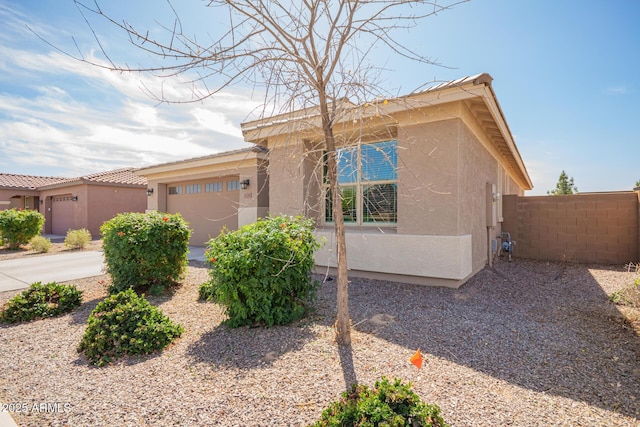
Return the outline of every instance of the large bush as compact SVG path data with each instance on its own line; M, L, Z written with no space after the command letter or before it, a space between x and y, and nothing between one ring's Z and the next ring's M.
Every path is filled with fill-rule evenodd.
M264 219L233 232L223 232L216 238L209 241L206 255L211 267L210 272L211 280L201 286L199 297L216 301L223 305L229 318L227 324L233 327L260 324L270 326L276 324L286 324L301 318L305 313L309 303L314 300L318 283L311 280L311 273L314 263L313 253L320 246L312 233L313 221L299 217L277 216Z
M92 240L92 236L88 229L82 228L84 229L72 230L68 230L65 238L64 243L65 247L72 249L82 249Z
M351 392L344 392L340 400L332 403L323 412L320 420L313 424L314 427L353 427L357 426L420 427L446 427L447 425L442 417L438 406L424 403L416 393L411 390L411 384L403 384L400 379L396 379L391 384L387 378L383 377L371 389L364 385L353 385Z
M126 355L149 354L157 350L163 349L184 332L182 326L173 322L156 307L151 305L144 297L137 295L131 288L108 297L97 305L88 318L86 331L81 342L78 347L78 351L83 352L92 365L102 366L116 359Z
M7 323L14 323L58 316L69 312L81 304L82 294L75 286L59 284L55 282L48 283L43 285L41 282L36 282L20 294L12 298L5 306L3 310L0 314L0 320Z
M153 212L145 214L137 213L120 214L103 224L100 229L103 240L103 246L106 264L106 270L111 276L113 285L108 289L111 294L130 288L169 286L182 278L187 265L188 248L190 233L187 223L180 214L164 214Z
M43 215L34 210L24 210L9 209L0 211L0 234L10 248L17 248L23 244L27 244L32 238L40 233L45 220Z

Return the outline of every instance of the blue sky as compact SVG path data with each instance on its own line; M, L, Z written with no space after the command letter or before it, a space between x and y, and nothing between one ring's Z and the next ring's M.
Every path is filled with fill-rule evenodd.
M427 82L449 80L486 71L494 77L493 86L534 185L530 195L540 195L553 188L563 168L582 192L630 190L640 178L640 51L640 0L595 1L589 0L474 0L432 17L402 36L414 47L445 67L412 65L377 51L377 60L388 69L383 78L390 92L403 95ZM55 176L75 176L127 166L144 166L244 147L239 126L260 104L260 97L239 85L203 103L155 105L142 88L188 99L189 86L178 79L166 81L144 75L115 73L91 67L58 53L27 29L27 25L49 42L74 53L74 41L87 55L96 50L95 42L71 0L0 0L0 172ZM100 2L117 16L158 31L155 21L168 22L164 2L111 0ZM204 8L202 1L176 1L184 25L193 33L215 32L220 28L214 11ZM95 28L113 60L135 63L144 54L132 48L112 27L96 21Z

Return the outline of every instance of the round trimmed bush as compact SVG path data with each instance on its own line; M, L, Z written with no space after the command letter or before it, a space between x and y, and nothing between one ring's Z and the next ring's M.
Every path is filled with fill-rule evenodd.
M332 403L323 412L319 421L311 426L316 427L344 427L367 426L412 427L448 427L442 417L438 406L424 403L416 393L411 390L411 384L405 384L399 379L395 379L392 384L386 377L382 377L372 388L362 385L353 385L351 392L344 392L340 400Z
M100 229L102 238L107 273L111 275L112 283L108 291L113 294L129 288L140 289L144 287L168 287L181 279L186 271L190 230L187 223L180 214L163 214L156 212L144 213L128 213L120 214L103 224Z
M82 228L84 229L72 230L68 230L65 238L64 243L65 247L72 249L82 249L92 240L92 236L88 229Z
M232 327L261 324L267 326L290 323L303 317L309 305L315 298L318 282L311 280L311 271L314 265L313 253L320 246L313 234L313 221L300 217L279 216L266 218L245 226L234 232L224 232L216 238L209 241L206 256L210 266L210 281L200 287L200 298L215 301L223 305L228 316L227 324Z
M39 253L45 253L49 251L53 245L50 239L40 235L34 237L29 241L29 245L32 250Z
M81 304L82 292L72 285L59 284L55 282L51 282L43 285L41 282L34 282L30 287L20 294L8 301L0 315L0 320L6 323L12 323L29 321L58 316L69 312Z
M44 216L37 211L33 210L25 210L7 209L0 211L0 234L11 249L15 249L23 244L27 244L31 239L39 234L45 221Z
M156 307L151 305L144 297L137 295L131 288L114 295L109 296L97 305L88 318L86 331L77 350L83 353L92 364L101 366L126 355L149 354L166 347L176 338L180 336L184 330L182 326L173 322Z

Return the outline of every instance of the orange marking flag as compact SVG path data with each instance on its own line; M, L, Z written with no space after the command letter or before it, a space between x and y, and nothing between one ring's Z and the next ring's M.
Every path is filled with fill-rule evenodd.
M414 365L419 369L421 369L423 360L420 351L420 349L418 348L415 354L410 358L410 362Z

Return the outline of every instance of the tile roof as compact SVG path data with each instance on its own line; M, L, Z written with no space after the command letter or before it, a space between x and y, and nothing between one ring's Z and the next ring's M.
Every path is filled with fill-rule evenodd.
M50 177L46 177L23 175L0 173L0 187L19 189L40 190L40 189L77 184L84 184L99 183L119 185L146 186L147 182L146 177L134 175L135 168L124 168L120 169L92 174L74 178Z
M35 190L42 186L52 184L66 180L66 178L58 177L46 177L14 174L0 173L0 187L14 188Z
M147 185L147 181L145 177L139 176L134 174L135 168L123 168L116 170L96 173L75 178L67 179L49 184L52 186L56 186L62 184L77 184L100 183L127 185L134 185L145 186Z

